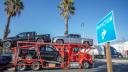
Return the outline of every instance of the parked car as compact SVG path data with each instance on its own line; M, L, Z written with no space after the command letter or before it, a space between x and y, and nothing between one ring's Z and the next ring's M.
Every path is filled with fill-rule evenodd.
M35 32L22 32L22 33L15 35L17 36L12 37L8 37L7 40L1 40L1 46L5 48L9 48L15 46L16 46L16 42L19 41L23 41L36 42L51 42L50 34L37 35L37 33Z
M82 37L78 34L69 34L66 36L58 36L53 38L53 42L56 43L64 44L65 43L77 43L88 44L90 46L94 45L93 44L93 39L85 38L80 38Z
M7 54L0 54L0 65L5 64L9 64L12 60L12 56Z
M105 58L106 56L106 50L104 46L100 46L100 45L96 47L91 50L90 54L94 55L95 58ZM117 49L111 46L110 47L111 57L114 58L123 58L123 55L119 52L116 50Z

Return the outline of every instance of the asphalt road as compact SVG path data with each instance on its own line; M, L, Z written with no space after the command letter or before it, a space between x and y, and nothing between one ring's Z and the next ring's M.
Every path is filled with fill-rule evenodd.
M96 60L94 63L94 64L93 68L87 69L42 69L38 71L35 72L43 72L41 71L46 72L107 72L107 69L106 60ZM115 59L112 63L113 65L113 72L128 72L128 61L124 62L123 60L121 64L121 60L120 62L118 59L117 63ZM14 72L14 68L10 67L9 68L9 64L8 67L1 70L0 71L1 72L1 71L6 72ZM27 72L33 72L31 71L24 71ZM118 62L119 61L119 64Z

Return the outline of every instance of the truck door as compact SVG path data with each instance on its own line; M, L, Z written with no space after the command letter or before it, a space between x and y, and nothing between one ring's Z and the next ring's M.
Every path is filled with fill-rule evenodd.
M17 40L20 41L26 41L28 39L26 33L21 33L17 35Z
M43 47L42 51L43 50L41 53L43 59L53 61L51 60L56 60L57 57L59 53L52 47L48 46L44 46L46 47Z
M27 33L27 41L35 41L35 33L33 32L29 32L31 33Z

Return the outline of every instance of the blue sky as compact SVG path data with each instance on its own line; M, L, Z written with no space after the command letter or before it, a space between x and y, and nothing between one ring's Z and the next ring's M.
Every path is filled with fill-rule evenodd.
M76 11L75 15L71 16L70 20L69 21L69 33L74 33L83 34L83 32L85 33L85 37L92 38L94 39L97 44L96 29L96 24L106 15L112 10L114 11L115 22L115 26L117 33L117 40L126 39L128 39L128 31L127 33L128 25L128 0L74 0L75 2ZM35 31L40 34L46 34L48 33L52 35L52 36L56 36L63 35L65 26L64 25L64 21L63 17L60 16L60 12L58 8L57 10L57 5L59 4L61 0L23 0L24 5L25 7L20 16L13 17L11 20L11 27L10 25L11 32L9 36L13 36L21 32L31 31ZM2 38L5 24L6 24L6 13L4 10L4 6L3 4L4 0L0 0L0 38ZM84 23L84 27L82 29L81 27L81 23Z

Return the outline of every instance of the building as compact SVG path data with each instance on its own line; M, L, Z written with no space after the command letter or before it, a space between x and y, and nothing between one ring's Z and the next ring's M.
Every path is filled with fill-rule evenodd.
M124 42L119 42L112 45L111 46L113 47L124 56L127 56L128 58L128 41Z

